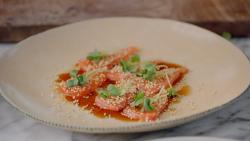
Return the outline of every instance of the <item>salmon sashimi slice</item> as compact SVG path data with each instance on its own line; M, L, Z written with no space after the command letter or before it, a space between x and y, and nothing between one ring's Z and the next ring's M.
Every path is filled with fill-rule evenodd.
M166 94L166 90L165 90L159 94L159 95L164 97L162 97L156 100L152 103L152 106L156 109L153 111L145 111L141 112L141 107L142 109L143 105L134 108L132 107L132 103L127 107L123 110L123 114L128 117L132 119L137 119L141 121L154 121L168 105L168 99L166 95L167 93ZM149 96L147 97L149 98L153 98L153 95Z
M115 66L108 72L107 73L107 78L113 81L120 81L125 80L132 77L134 75L135 77L135 74L133 73L127 72L123 72L122 67L121 65L117 65Z
M120 65L116 65L118 66L114 66L107 74L108 79L109 79L113 81L120 81L125 80L134 76L136 75L133 73L128 72L124 72L122 69L122 66ZM156 60L152 61L149 61L149 62L154 64L157 65L162 63L162 61L160 60ZM140 67L144 62L140 62L138 63L138 67L137 71L139 71ZM133 65L137 63L135 63L130 64Z
M106 56L101 60L97 63L96 63L93 61L85 59L79 60L78 65L79 66L81 70L86 71L90 71L94 69L107 68L109 68L113 66L114 65L119 64L120 61L123 60L127 59L129 56L135 54L138 50L138 48L136 47L130 47L122 49L116 53Z
M103 98L98 95L95 99L95 105L96 105L103 109L106 109L114 111L119 111L123 109L130 103L134 100L134 95L135 97L137 90L135 89L137 88L132 86L126 89L126 93L123 95L116 96L112 96L107 98ZM125 81L120 83L115 84L116 87L119 88L123 87L129 81ZM130 84L133 85L133 84L134 83Z
M103 72L94 72L90 74L87 74L89 81L84 84L84 86L78 86L78 85L71 88L70 89L67 85L67 81L62 81L58 86L60 92L64 95L72 97L75 99L77 99L81 98L86 95L100 87L107 78L107 72L105 71L101 71Z
M146 121L155 120L159 115L166 107L168 105L168 101L167 97L162 97L164 98L159 98L158 100L153 102L152 104L155 108L155 110L153 111L147 111L141 112L141 107L133 108L131 104L123 110L124 115L125 115L132 119L138 119L142 121ZM164 76L156 76L155 80L153 81L149 81L144 79L138 78L140 79L135 79L135 82L140 90L144 91L145 95L145 97L151 98L155 96L157 94L154 94L158 92L163 88L165 88L164 91L159 95L166 94L166 90L165 89L169 88L170 86L167 80L166 76L162 75ZM174 72L170 75L168 75L170 83L173 84L173 83L182 73L186 73L188 70L185 68L179 68L178 70L172 71ZM168 69L160 71L163 72L167 70Z
M154 77L156 78L152 81L146 80L142 77L136 77L134 81L135 81L137 86L139 90L141 90L146 94L154 94L159 92L163 86L167 89L168 88L170 87L166 77L166 75L159 75ZM182 74L184 74L188 72L188 69L186 68L177 68L179 69L171 68L167 68L169 69L164 69L157 72L165 73L167 72L171 74L167 76L169 77L169 79L171 84ZM172 72L174 73L171 73Z

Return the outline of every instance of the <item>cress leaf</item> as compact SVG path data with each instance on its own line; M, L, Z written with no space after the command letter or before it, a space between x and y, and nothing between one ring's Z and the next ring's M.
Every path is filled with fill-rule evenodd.
M152 98L150 98L149 102L149 106L153 112L155 109L152 105L152 104L154 101L154 99Z
M67 86L70 88L76 86L78 83L78 79L72 79L67 81Z
M90 52L86 58L88 60L92 60L96 63L98 63L101 59L105 58L103 57L109 55L107 53L102 51L100 52L96 51L98 50L96 49L92 52Z
M83 81L79 81L78 84L80 86L84 86L85 84L85 82Z
M76 77L79 81L83 81L83 75L79 75Z
M154 80L154 76L152 76L144 75L144 77L143 75L144 79L151 81L152 81Z
M144 103L143 103L146 111L154 111L155 109L151 104L153 103L153 99L148 98L144 98L144 102L143 100Z
M145 71L141 73L140 72L136 73L140 76L141 74L144 78L144 79L152 81L154 80L154 76L156 73L156 66L152 63L144 63L141 67L142 71L143 70Z
M112 96L116 96L120 95L120 92L118 88L112 84L109 84L107 88L111 93Z
M141 91L138 91L137 95L135 96L135 100L137 100L143 98L144 98L145 95L143 91L139 90Z
M172 91L172 95L174 96L178 94L178 92L173 90Z
M124 60L121 60L120 62L120 66L121 65L124 72L129 72L127 68L128 66L128 62Z
M132 107L135 108L136 107L135 100L132 104Z
M123 60L121 60L120 62L120 66L121 65L124 72L135 72L137 70L138 66L139 65L130 65L127 61Z
M140 111L140 112L144 112L145 106L146 105L143 105Z
M133 55L135 56L130 56L130 62L132 63L141 61L140 60L140 58L138 54Z
M150 69L150 70L156 67L155 66L153 63L145 63L141 66L142 70L146 69Z
M152 76L156 74L156 72L148 70L146 71L145 71L147 75Z
M126 90L124 88L122 91L121 89L120 95L124 95L126 92Z
M111 93L106 91L101 91L103 92L99 93L99 96L103 98L106 98L111 96Z
M79 80L78 79L74 79L74 86L76 86L78 84Z
M138 66L137 65L133 65L131 66L127 66L127 70L130 72L135 72L137 70Z
M141 105L143 101L144 97L144 95L143 91L139 91L135 97L135 100L132 104L133 109L134 108Z
M79 86L83 86L87 81L88 83L88 79L86 75L84 74L86 73L83 74L76 77L79 81L78 84Z
M154 79L155 72L150 71L146 70L145 71L143 75L144 79L148 80L153 81Z
M105 55L106 57L108 54L108 53L104 51L100 51L99 53L99 57L100 55L103 59Z
M170 97L172 97L178 94L178 92L174 90L170 87L170 88L167 89L167 93L168 93Z
M140 106L142 104L143 100L143 98L141 98L137 100L134 102L135 107Z
M70 72L70 76L74 78L75 78L78 72L77 70L71 70Z
M146 69L149 71L155 73L156 72L156 68L154 64Z
M135 74L139 76L142 76L143 75L142 71L136 71Z
M99 62L101 58L99 57L94 57L92 60L96 63L98 63Z
M151 111L151 109L149 105L150 101L149 98L144 98L143 104L146 111Z
M88 82L88 79L85 73L81 75L83 76L82 79L83 77L82 81L87 82Z
M170 88L168 88L167 91L167 93L171 94L172 93L172 89Z
M74 87L75 85L74 84L74 80L68 80L67 82L67 86L70 87Z

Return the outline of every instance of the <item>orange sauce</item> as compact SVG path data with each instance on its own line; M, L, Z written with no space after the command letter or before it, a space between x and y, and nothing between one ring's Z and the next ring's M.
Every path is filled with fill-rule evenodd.
M110 114L112 118L113 118L124 121L139 121L137 120L131 119L123 115L122 114L122 110L120 111L113 111L105 109L102 109L94 104L95 102L95 98L98 94L95 92L93 92L87 96L89 96L89 98L83 98L79 99L79 105L77 106L81 107L86 106L85 109L86 110L92 110L91 114L92 113L96 116L100 118L110 117L109 116ZM71 78L69 73L58 74L58 79L55 81L58 82L65 81ZM190 87L189 86L185 86L177 93L180 95L186 96L189 95L190 89ZM166 65L170 68L179 68L183 66L181 66L176 64L170 63L163 63L159 65ZM100 87L105 88L110 84L114 84L114 82L108 80ZM169 98L169 104L172 103L178 103L181 101L177 99L174 102L173 98ZM184 74L182 74L175 82L173 85L181 81L184 76ZM72 102L75 100L72 97L66 96L65 96L66 100ZM85 73L81 70L77 73L80 74ZM166 108L167 110L169 108L167 106ZM169 109L170 110L175 110L173 109Z

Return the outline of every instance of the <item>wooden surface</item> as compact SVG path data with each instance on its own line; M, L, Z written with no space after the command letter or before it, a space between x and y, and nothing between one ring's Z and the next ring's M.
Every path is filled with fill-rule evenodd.
M208 29L220 34L224 31L228 31L234 36L245 36L250 34L250 0L0 0L0 42L13 42L22 40L30 36L48 29L62 25L83 20L104 17L138 17L161 18L172 19L192 23Z

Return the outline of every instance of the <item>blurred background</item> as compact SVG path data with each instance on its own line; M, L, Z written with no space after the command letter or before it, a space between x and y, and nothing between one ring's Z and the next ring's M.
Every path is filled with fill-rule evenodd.
M79 21L97 18L108 17L141 17L154 18L171 19L191 23L207 29L224 36L230 39L230 35L237 37L248 36L250 33L250 0L0 0L0 43L13 42L17 42L40 32L59 26Z

